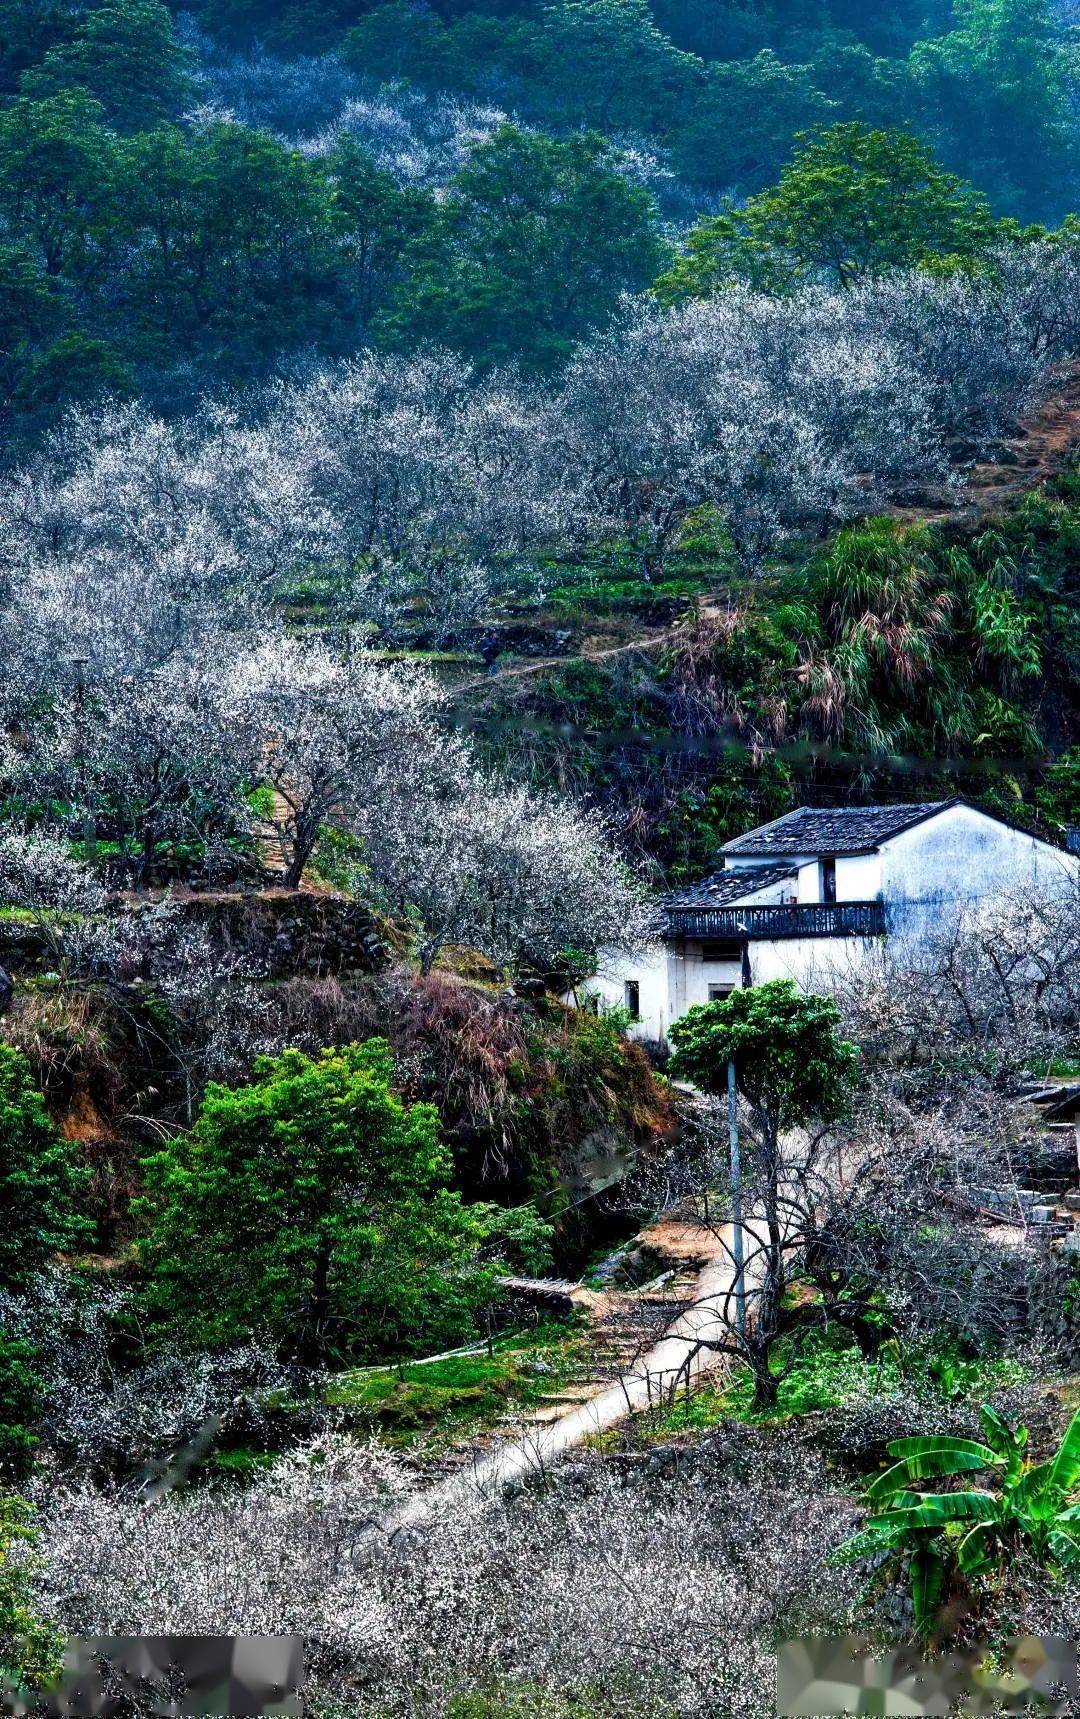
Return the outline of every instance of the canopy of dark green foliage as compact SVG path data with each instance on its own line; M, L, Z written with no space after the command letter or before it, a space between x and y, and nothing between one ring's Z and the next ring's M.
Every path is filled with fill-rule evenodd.
M254 375L276 355L307 344L333 354L355 349L374 313L393 291L404 246L434 214L430 197L400 188L349 138L320 160L306 159L265 134L223 121L193 132L170 124L124 139L107 125L101 107L81 91L68 90L36 101L21 96L0 113L0 213L9 241L0 252L0 276L8 287L0 327L0 380L8 410L28 421L49 420L65 403L142 386L170 398L167 375L180 353L217 384Z
M839 1037L839 1010L831 998L801 993L791 980L777 980L733 991L727 998L690 1008L671 1028L671 1073L717 1095L727 1090L727 1063L734 1061L737 1087L761 1115L769 1118L775 1132L814 1120L827 1121L843 1113L858 1063L858 1048Z
M78 1209L88 1179L72 1145L61 1137L49 1118L25 1057L11 1047L0 1043L0 1207L4 1220L0 1233L0 1289L21 1285L57 1252L75 1250L89 1239L89 1227Z
M487 366L508 360L547 370L609 317L621 291L643 287L664 267L657 209L641 182L620 169L606 137L662 146L682 183L655 181L680 226L694 203L732 198L739 209L701 222L661 290L674 299L710 290L733 275L784 288L807 274L847 281L930 256L966 266L1011 232L990 215L1059 220L1080 189L1068 42L1047 0L947 0L866 10L846 2L705 5L703 0L466 0L350 6L342 0L200 0L196 19L225 49L293 56L336 51L365 78L406 81L495 103L528 123L476 147L445 196L396 184L347 133L327 153L307 154L231 121L198 122L199 66L163 0L0 0L0 427L32 441L71 404L139 392L167 411L187 408L205 389L256 381L296 351L339 357L374 337L399 346L427 338L449 342Z
M371 1040L311 1059L296 1051L257 1063L254 1081L235 1090L211 1086L191 1136L178 1139L143 1164L149 1194L140 1209L149 1229L140 1254L147 1273L146 1304L155 1316L193 1341L212 1346L264 1331L288 1353L314 1358L435 1347L469 1332L476 1310L493 1297L500 1248L505 1244L542 1252L544 1228L528 1209L512 1214L465 1202L448 1187L452 1164L431 1105L406 1105L393 1088L392 1058L383 1040Z
M21 1478L29 1466L36 1441L32 1428L41 1402L41 1381L34 1369L35 1354L31 1346L23 1341L9 1337L0 1328L0 1485Z
M1077 163L1069 112L1071 68L1068 42L1047 0L971 0L873 8L845 5L712 6L697 0L557 0L553 5L448 1L421 8L392 0L369 8L343 38L343 53L354 68L382 79L403 78L498 101L533 121L653 136L671 147L679 173L710 190L745 195L774 179L800 132L815 125L855 122L875 128L911 124L920 138L940 149L948 166L979 183L1000 211L1024 218L1059 218L1074 199ZM252 26L294 40L302 18L321 47L340 39L338 0L299 7L225 0L232 21L247 7ZM208 0L203 15L214 28L224 0Z
M191 90L189 75L190 57L177 40L168 8L159 0L101 0L100 4L72 10L38 64L23 72L19 86L26 95L40 99L67 91L82 91L100 103L106 120L120 131L139 132L177 114Z
M436 218L404 253L405 279L379 329L397 345L429 338L451 346L482 363L524 361L546 369L569 355L575 342L608 320L622 292L642 289L651 280L662 255L653 203L649 193L616 171L610 149L601 137L590 133L558 141L505 126L476 148L452 182Z

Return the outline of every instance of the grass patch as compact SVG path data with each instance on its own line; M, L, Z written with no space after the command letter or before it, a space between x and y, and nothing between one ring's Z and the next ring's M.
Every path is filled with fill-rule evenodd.
M330 1382L324 1395L327 1405L345 1410L349 1419L399 1444L452 1442L495 1425L512 1410L532 1407L566 1381L586 1354L587 1342L582 1321L543 1324L527 1334L496 1339L492 1354L458 1355L431 1362L406 1362L402 1365L344 1373Z
M244 1447L212 1452L210 1460L211 1468L226 1477L239 1480L253 1479L259 1472L272 1466L277 1459L276 1453Z
M706 1430L733 1419L750 1425L768 1423L852 1406L857 1403L887 1399L914 1385L927 1389L942 1400L979 1399L1029 1378L1029 1370L1014 1358L968 1359L948 1344L904 1351L890 1341L874 1356L866 1356L846 1333L838 1332L810 1336L779 1385L776 1407L764 1412L753 1408L753 1379L748 1368L738 1367L722 1386L707 1386L646 1417L646 1436L659 1439L689 1430ZM791 1352L781 1348L774 1369L779 1375Z

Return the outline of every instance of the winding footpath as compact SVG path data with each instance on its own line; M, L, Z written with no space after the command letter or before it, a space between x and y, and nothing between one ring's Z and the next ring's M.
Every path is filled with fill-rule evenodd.
M473 1464L407 1501L385 1526L392 1532L420 1525L435 1507L468 1496L490 1497L531 1477L542 1475L555 1460L638 1413L669 1401L678 1390L695 1390L704 1376L730 1368L731 1356L717 1346L731 1335L727 1317L734 1294L734 1268L730 1257L734 1229L728 1223L711 1236L711 1255L694 1281L691 1303L656 1343L652 1345L616 1380L587 1401L574 1406L557 1419L518 1434L478 1458ZM751 1318L753 1299L752 1273L745 1273Z

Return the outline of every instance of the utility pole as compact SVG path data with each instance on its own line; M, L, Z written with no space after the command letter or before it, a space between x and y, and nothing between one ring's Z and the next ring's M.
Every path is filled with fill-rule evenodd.
M746 1302L744 1272L744 1246L742 1212L741 1172L737 1106L735 1058L728 1058L727 1070L728 1122L729 1132L729 1167L730 1171L735 1282L736 1329L740 1339L745 1342L746 1334Z

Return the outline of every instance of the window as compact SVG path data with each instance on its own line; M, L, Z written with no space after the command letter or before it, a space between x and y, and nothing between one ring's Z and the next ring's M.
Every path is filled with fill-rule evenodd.
M627 980L624 984L624 1005L632 1021L640 1021L640 982L636 980Z
M727 998L736 987L732 985L718 984L710 984L708 987L708 998L709 1002L721 1001Z
M702 960L711 962L728 961L738 961L741 953L740 944L736 941L705 941L702 945Z
M822 889L822 901L826 903L835 903L837 898L836 871L836 861L834 856L821 859Z

